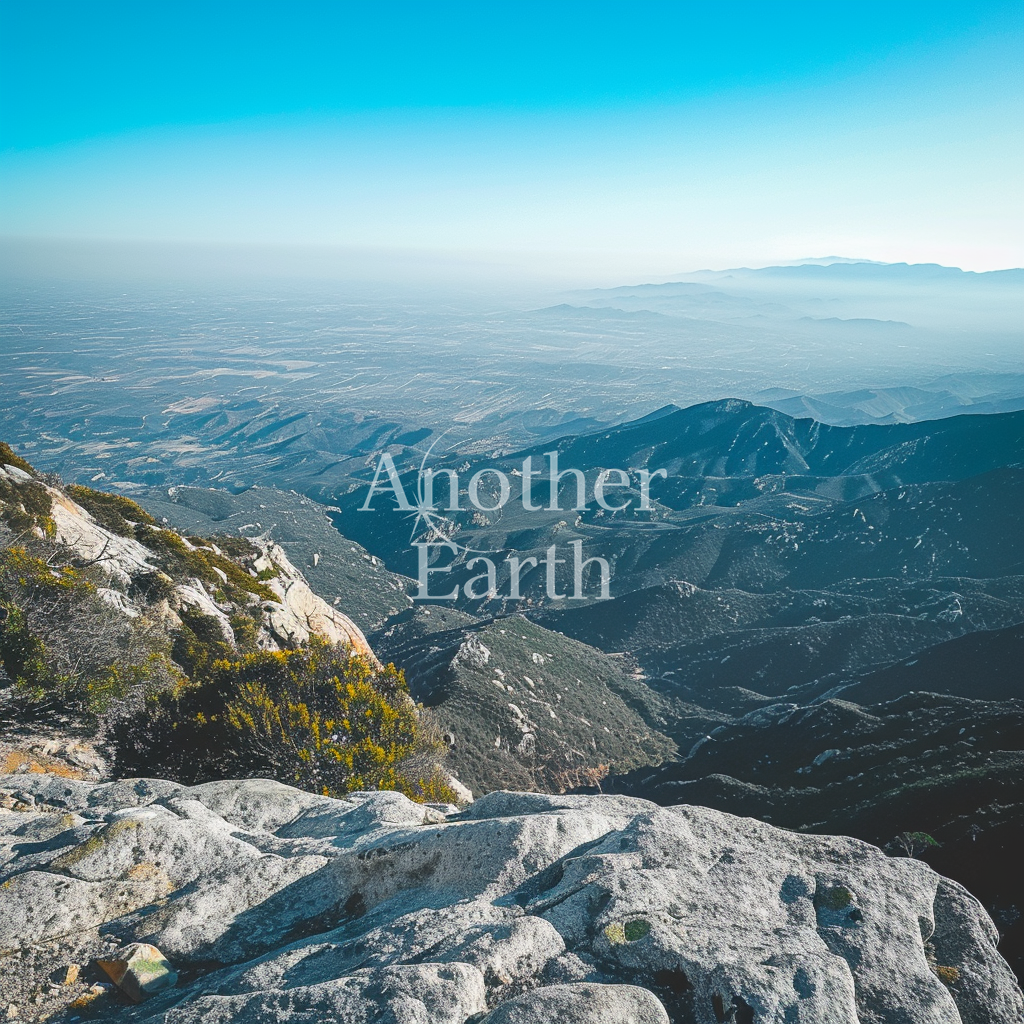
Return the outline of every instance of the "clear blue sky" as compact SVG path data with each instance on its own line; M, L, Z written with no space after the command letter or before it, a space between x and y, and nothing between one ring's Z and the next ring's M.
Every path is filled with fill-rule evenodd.
M19 235L312 243L490 252L626 272L654 272L836 253L879 259L946 262L979 269L1024 263L1020 174L1024 117L1024 4L1019 3L481 3L55 3L0 0L0 232Z

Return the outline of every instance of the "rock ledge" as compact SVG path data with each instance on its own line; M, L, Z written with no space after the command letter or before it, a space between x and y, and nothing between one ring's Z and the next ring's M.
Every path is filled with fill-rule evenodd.
M417 805L396 793L361 793L336 801L263 780L226 781L189 788L154 779L95 784L44 775L0 777L0 789L19 810L0 811L0 1001L33 1012L29 994L17 986L44 950L50 972L61 954L104 958L112 947L149 942L167 958L180 980L137 1006L107 1004L102 1016L166 1024L389 1022L396 1024L656 1024L750 1024L1020 1024L1024 998L996 948L997 931L973 896L918 861L891 857L854 839L799 835L702 807L661 808L642 800L612 796L579 797L499 792L480 799L467 810Z

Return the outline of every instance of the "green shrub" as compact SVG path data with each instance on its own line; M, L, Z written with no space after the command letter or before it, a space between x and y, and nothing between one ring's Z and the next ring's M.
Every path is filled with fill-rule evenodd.
M604 928L604 934L611 945L618 945L635 942L646 937L651 932L651 925L646 919L636 918L625 922L613 922Z
M171 598L174 592L174 582L167 574L160 571L155 571L137 575L132 582L133 586L145 601L154 603Z
M152 773L190 784L221 777L268 777L317 793L331 796L364 789L396 789L417 800L455 801L436 760L424 760L417 713L401 673L392 666L380 669L349 649L316 641L292 651L263 651L215 662L207 680L178 687L173 693L153 695L139 714L118 724L114 736L118 774Z
M45 486L36 480L16 483L0 478L0 519L16 533L23 534L38 526L48 536L52 536L55 528L51 515L52 499ZM35 476L36 472L29 462L18 456L5 442L0 442L0 466L9 465Z
M207 615L194 608L186 607L179 612L182 624L175 632L171 649L171 657L190 679L197 681L208 679L216 663L234 658L236 652L227 639L217 619Z
M137 540L152 551L164 571L173 578L178 579L184 576L196 577L208 582L214 582L219 579L211 571L209 564L200 552L189 547L179 535L172 530L155 527L148 524L139 524L134 529L134 534Z
M22 715L56 714L94 720L114 702L125 700L135 691L156 686L168 678L170 667L161 627L141 617L131 620L102 600L88 572L67 566L54 568L22 547L10 547L0 552L0 602L9 614L0 626L0 662Z
M823 889L815 890L814 902L817 907L836 912L840 911L853 904L853 894L845 885L837 884Z
M251 543L243 537L227 534L217 534L208 539L233 559L244 560L254 555L254 549ZM209 543L209 541L200 540L200 543Z
M277 594L258 579L252 576L236 562L225 556L212 551L202 551L210 565L220 569L228 578L221 582L230 599L236 603L245 603L249 594L259 600L279 603L280 599Z
M9 445L4 442L0 441L0 465L10 465L30 474L35 475L35 470L29 463L14 452Z
M243 759L305 788L324 793L341 793L357 789L396 788L396 765L415 748L416 716L402 676L392 667L377 671L363 658L318 645L298 651L253 653L234 663L218 665L220 684L232 687L226 706L226 722Z
M173 530L157 529L143 523L134 529L135 537L153 552L162 569L173 578L194 577L223 590L225 599L240 604L262 601L280 602L277 595L236 562L213 549L212 542L198 537L187 542ZM256 552L248 545L248 553L251 557ZM216 570L224 574L226 582Z
M9 614L0 628L0 661L9 680L23 693L37 694L46 689L60 689L69 682L69 673L53 664L44 638L48 624L57 625L68 620L94 591L93 585L78 571L68 567L53 570L41 559L30 555L24 547L9 547L0 554L0 600Z
M14 484L5 479L0 478L0 517L15 533L22 534L29 532L34 527L39 527L48 537L55 533L55 525L52 519L52 498L44 485L35 481Z
M20 691L31 692L38 690L48 679L47 651L43 640L29 628L24 611L16 606L5 601L2 605L7 613L6 619L0 626L0 662L9 681Z
M68 495L90 514L97 523L113 533L125 537L133 537L135 524L157 526L156 520L138 504L124 496L95 490L81 485L69 485L66 489Z
M907 831L899 834L884 846L887 852L912 858L917 857L929 849L942 845L927 833L916 831Z
M238 611L230 616L229 623L235 636L235 646L239 653L254 653L259 649L258 640L259 622L248 611Z

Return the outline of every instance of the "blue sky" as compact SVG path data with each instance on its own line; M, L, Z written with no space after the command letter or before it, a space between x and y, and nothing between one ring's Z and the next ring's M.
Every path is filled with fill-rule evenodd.
M341 3L2 3L0 7L0 232L10 235L315 244L472 253L612 277L837 254L888 260L935 261L983 269L1024 264L1021 169L1024 152L1024 5L1017 3Z

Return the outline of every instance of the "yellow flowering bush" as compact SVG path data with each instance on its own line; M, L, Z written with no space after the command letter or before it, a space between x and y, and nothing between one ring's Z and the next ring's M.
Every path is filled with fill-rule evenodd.
M418 800L455 801L455 796L439 766L441 747L425 740L402 673L392 666L380 667L346 647L316 640L295 650L256 652L215 661L205 681L180 685L172 692L151 696L140 714L116 724L117 774L147 772L191 784L220 777L267 777L323 795L337 796L357 790L396 789Z

